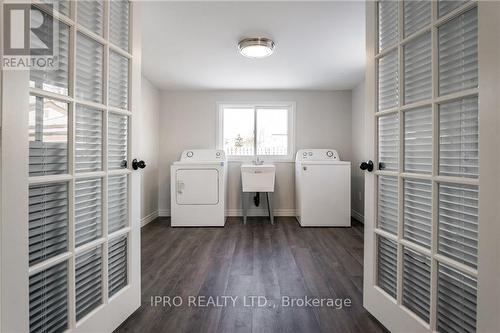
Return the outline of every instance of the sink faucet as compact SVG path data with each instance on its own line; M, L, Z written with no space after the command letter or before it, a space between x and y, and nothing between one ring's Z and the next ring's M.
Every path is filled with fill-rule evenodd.
M252 161L254 165L263 165L264 163L263 159L262 161L258 156L255 161L254 159L253 161Z

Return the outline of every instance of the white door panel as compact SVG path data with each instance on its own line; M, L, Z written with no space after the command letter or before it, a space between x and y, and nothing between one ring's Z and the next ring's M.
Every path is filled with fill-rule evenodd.
M219 172L215 169L182 169L176 171L176 200L179 205L216 205L219 201Z

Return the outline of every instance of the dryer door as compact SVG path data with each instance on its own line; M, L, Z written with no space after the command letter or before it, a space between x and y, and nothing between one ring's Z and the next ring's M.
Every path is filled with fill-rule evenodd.
M181 169L176 171L176 202L180 205L216 205L219 201L219 172L215 169Z

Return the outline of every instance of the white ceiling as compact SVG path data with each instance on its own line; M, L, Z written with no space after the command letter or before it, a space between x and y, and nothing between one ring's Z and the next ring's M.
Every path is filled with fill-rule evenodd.
M143 44L142 67L143 73L158 88L172 90L225 89L271 89L336 90L351 89L363 79L365 62L365 10L363 1L305 2L237 2L190 2L148 1L143 3ZM271 57L263 59L248 59L238 54L237 43L242 37L268 36L276 42L275 52Z

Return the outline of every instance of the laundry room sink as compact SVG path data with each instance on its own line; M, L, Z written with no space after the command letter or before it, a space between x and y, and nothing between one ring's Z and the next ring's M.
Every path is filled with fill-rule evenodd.
M258 165L250 164L241 164L242 188L242 192L274 192L275 176L275 165L267 164Z

